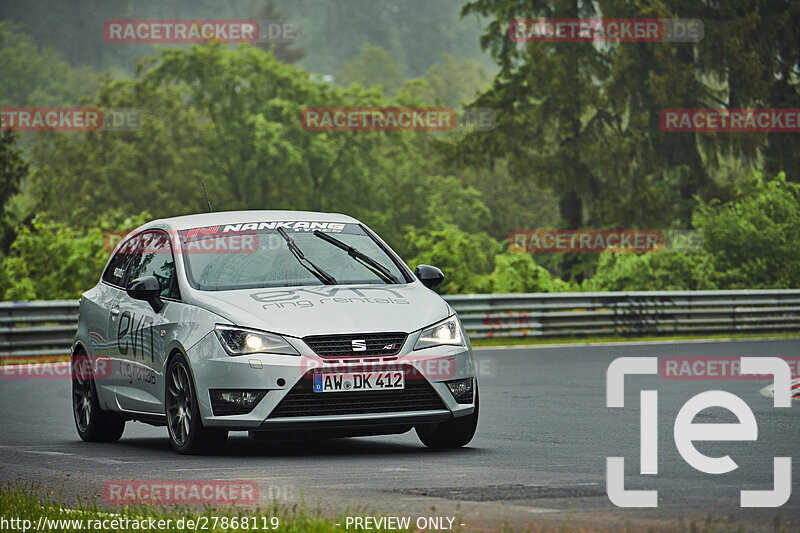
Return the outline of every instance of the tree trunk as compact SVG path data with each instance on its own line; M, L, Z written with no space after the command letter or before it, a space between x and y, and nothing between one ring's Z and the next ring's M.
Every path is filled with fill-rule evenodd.
M570 229L577 229L581 227L583 216L581 200L576 191L572 190L567 194L563 196L559 199L559 208L561 219L566 223L566 227Z
M569 229L579 229L582 224L583 214L582 207L582 201L575 190L571 190L568 194L562 196L559 200L559 209L561 218ZM583 273L573 273L572 271L578 260L575 254L563 254L563 260L561 263L561 280L568 281L572 276L579 282L583 281Z

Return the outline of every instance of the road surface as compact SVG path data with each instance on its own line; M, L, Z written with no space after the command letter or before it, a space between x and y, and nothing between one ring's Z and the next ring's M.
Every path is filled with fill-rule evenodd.
M0 481L20 481L63 492L71 506L76 498L95 498L102 506L104 484L121 480L245 480L258 482L261 501L299 502L337 517L346 507L351 515L457 516L463 531L494 529L506 522L518 527L577 525L622 527L628 524L673 526L709 517L723 524L745 523L753 530L773 530L776 519L790 531L800 531L800 424L797 400L791 409L773 409L772 400L759 393L768 381L666 381L656 376L627 379L625 409L605 408L605 371L614 358L625 356L800 356L800 340L782 339L547 347L475 350L480 370L481 416L477 435L468 448L443 452L426 450L411 431L405 435L306 442L290 441L261 442L249 439L245 433L232 433L223 455L208 457L177 456L171 449L164 429L130 422L120 443L94 444L80 442L71 416L69 379L2 379L0 389ZM759 431L757 442L701 442L697 449L711 456L731 455L740 468L725 475L709 475L693 469L677 454L672 429L680 407L695 394L710 389L725 390L739 395L755 413ZM659 490L658 509L618 509L605 495L606 456L626 456L626 483L629 488ZM658 475L639 476L639 389L658 389ZM793 456L791 500L779 509L739 509L739 491L772 488L772 457ZM713 408L698 415L697 422L735 422L732 413Z

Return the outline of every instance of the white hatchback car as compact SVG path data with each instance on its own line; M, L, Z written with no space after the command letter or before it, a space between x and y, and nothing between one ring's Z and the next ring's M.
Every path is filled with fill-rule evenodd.
M445 278L438 268L420 264L413 273L383 240L359 221L341 214L283 211L242 211L193 215L153 221L133 231L116 246L99 283L81 297L79 326L73 345L73 409L78 433L86 441L114 441L120 438L129 419L167 427L172 445L180 453L212 452L220 448L230 431L246 430L255 438L357 436L402 433L414 428L425 445L436 448L460 447L470 442L478 425L479 401L471 344L453 309L431 289Z

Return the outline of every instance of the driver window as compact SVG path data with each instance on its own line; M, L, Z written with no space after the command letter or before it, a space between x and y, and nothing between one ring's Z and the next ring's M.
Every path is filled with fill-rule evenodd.
M103 275L103 280L108 283L117 287L124 289L126 277L127 277L129 264L139 259L135 255L138 236L134 236L127 239L119 249L116 254L111 260L106 270Z
M175 262L168 236L165 232L146 232L141 235L138 242L138 253L134 258L130 267L129 282L134 279L145 276L153 276L158 280L161 287L161 297L180 299L175 272Z

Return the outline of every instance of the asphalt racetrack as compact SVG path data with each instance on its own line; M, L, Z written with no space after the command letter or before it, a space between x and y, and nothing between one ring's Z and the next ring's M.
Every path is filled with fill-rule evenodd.
M244 433L232 433L222 455L206 457L178 456L170 447L165 429L129 422L120 443L91 444L80 441L72 421L69 379L0 379L0 481L19 481L63 493L66 505L93 498L102 506L104 484L120 480L245 480L258 482L261 502L299 503L337 517L346 509L350 515L457 516L463 531L499 529L505 521L514 526L596 525L603 528L654 525L679 527L709 517L723 524L747 524L749 530L773 530L777 521L789 531L800 531L800 401L787 410L774 408L771 399L758 392L770 383L756 380L718 381L672 381L653 376L626 378L625 408L606 408L606 370L613 359L624 356L800 356L799 339L707 341L475 350L480 372L481 413L477 436L467 448L443 452L428 451L412 432L397 436L307 441L254 441ZM759 427L757 442L700 442L696 448L709 456L730 455L740 467L729 474L709 475L693 469L678 453L672 436L676 416L683 404L697 393L714 389L729 391L743 399L754 413ZM659 490L658 509L624 509L613 506L605 494L606 456L626 456L626 487ZM639 475L639 389L658 390L658 475ZM792 456L792 497L779 509L739 509L739 490L771 490L774 456ZM696 422L735 422L735 416L721 408L700 412Z

